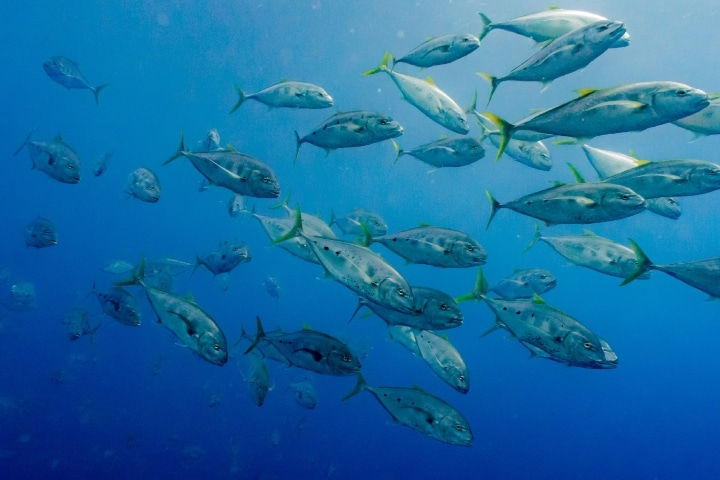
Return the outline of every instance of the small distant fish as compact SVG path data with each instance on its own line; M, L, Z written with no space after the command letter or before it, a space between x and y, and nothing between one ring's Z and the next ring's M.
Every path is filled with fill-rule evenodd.
M93 288L93 292L96 296L104 313L122 324L130 326L140 326L141 322L141 311L140 306L136 298L129 292L123 288L116 286L104 291L99 291Z
M213 128L207 132L206 138L200 142L197 148L194 152L201 153L223 150L223 149L220 145L220 137L219 133L217 129Z
M106 172L108 164L109 159L112 157L113 153L112 151L106 153L93 165L93 172L94 176L100 176Z
M430 38L410 51L409 53L400 58L394 60L393 67L399 63L405 63L419 67L424 68L450 63L466 56L479 48L480 44L479 38L471 34L450 34L437 37Z
M709 105L700 111L671 123L677 126L687 130L693 133L693 137L691 141L707 136L720 134L720 98L712 98Z
M37 297L34 285L29 282L17 282L7 286L0 294L0 304L12 311L22 312L34 310L38 307Z
M519 270L495 284L490 290L505 299L531 298L535 295L540 295L554 288L557 284L556 278L552 273L547 270L539 268L525 269Z
M364 146L397 137L403 134L403 128L399 123L388 116L380 113L369 111L350 111L352 112L337 113L323 122L310 133L301 138L296 131L296 147L295 160L296 162L302 143L308 143L324 149L329 153L336 149Z
M333 106L333 98L321 87L310 83L294 81L283 81L278 83L253 94L246 94L236 84L235 88L239 97L238 101L230 112L231 113L235 112L246 100L251 99L261 102L271 108L293 108L316 109L327 108Z
M361 224L365 225L372 236L381 236L386 234L388 230L387 224L379 214L359 208L354 208L349 214L336 218L333 211L331 215L330 227L334 224L346 235L354 235L359 236L364 234Z
M161 189L158 177L150 170L146 168L139 168L129 174L127 184L127 188L126 192L133 197L145 202L151 203L155 203L160 199Z
M37 249L53 246L58 243L58 235L55 227L49 219L39 216L25 228L25 242L26 246L30 247L39 248Z
M318 402L317 393L312 383L308 380L303 380L305 381L290 384L290 385L294 392L294 398L297 404L307 409L312 409L316 408Z
M62 317L61 322L67 327L69 339L73 342L85 335L90 335L90 342L93 342L95 332L99 329L102 324L101 323L95 326L91 326L87 318L88 312L85 308L79 307L73 309Z
M242 213L246 211L244 207L244 197L238 194L234 194L230 199L227 208L228 212L231 217L236 217Z
M248 355L248 369L247 376L243 375L244 379L247 384L249 393L253 402L258 406L263 406L267 393L271 390L269 372L265 358L257 355Z
M477 139L471 137L464 136L460 137L452 137L446 138L419 146L409 150L404 150L393 140L391 140L396 151L396 157L393 164L403 155L410 155L427 164L437 168L450 167L460 167L469 165L481 159L485 156L485 151L481 144Z
M204 266L214 275L218 275L229 272L242 263L246 263L252 260L252 256L250 250L249 245L243 242L233 242L223 241L217 250L210 253L202 257L196 256L195 270L200 266Z
M133 264L125 260L114 259L107 262L102 268L102 270L108 273L117 274L126 273L132 271L133 267L134 269Z
M32 162L32 168L41 171L49 176L62 183L75 184L79 182L81 177L80 167L81 163L77 154L69 145L65 143L60 135L51 140L30 141L31 133L13 155L17 155L21 151L23 147L27 146L29 151Z
M69 89L88 89L92 91L95 99L95 103L99 105L98 97L101 90L105 88L108 84L96 86L91 86L80 70L77 63L66 57L62 56L53 56L42 65L47 74L52 80Z
M276 278L272 276L267 276L263 282L263 284L268 294L277 301L279 301L281 288L278 283Z

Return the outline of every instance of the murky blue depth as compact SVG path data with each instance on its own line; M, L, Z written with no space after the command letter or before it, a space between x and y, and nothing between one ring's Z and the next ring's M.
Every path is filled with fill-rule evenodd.
M496 23L547 9L546 1L244 1L130 1L18 1L0 6L2 48L0 182L0 470L5 478L359 478L716 479L720 474L717 452L720 304L659 270L620 288L621 278L571 264L542 241L523 253L535 236L535 219L501 208L486 231L491 211L486 189L502 204L561 182L576 182L566 163L572 163L589 183L599 179L580 145L557 145L545 139L553 168L530 168L505 155L495 163L496 145L485 139L485 157L466 166L438 168L397 152L390 140L331 151L299 141L336 113L366 110L385 115L402 125L402 135L388 135L404 151L457 134L407 102L388 75L361 75L379 66L387 50L399 59L432 36L482 32L481 12ZM477 239L488 256L482 271L492 286L518 269L545 268L556 277L556 287L542 294L543 301L579 320L613 347L617 368L580 368L533 356L504 328L480 338L496 321L485 301L461 303L464 325L442 331L462 356L472 379L466 395L452 389L414 354L391 340L381 318L359 314L349 321L359 301L356 293L324 275L323 268L274 245L253 214L285 218L289 212L276 207L290 193L289 206L331 222L360 208L381 215L391 233L427 224L461 231ZM491 86L477 72L503 77L539 50L532 40L500 29L491 30L469 54L448 64L422 68L399 62L397 72L432 81L464 110L477 92L477 111L489 111L514 124L532 112L575 99L577 89L610 87L634 82L675 81L710 93L720 91L716 64L720 8L709 2L631 2L616 0L561 4L624 22L631 44L607 50L581 70L557 78L544 90L539 82L504 81L486 108ZM450 445L395 422L368 391L341 401L356 386L356 376L324 375L268 360L269 389L260 408L251 393L256 354L242 355L255 337L257 316L267 331L314 329L343 341L358 358L369 387L420 387L462 412L472 430L472 446ZM632 237L654 263L664 265L720 256L719 193L680 197L682 216L673 219L647 212L593 225L540 225L543 236L582 235L584 228L626 246ZM190 266L163 275L146 267L142 281L202 307L226 336L227 362L218 367L159 322L141 286L123 286L135 298L142 325L110 316L97 299L118 281L131 278L141 260L178 259ZM698 138L676 125L665 124L642 131L599 136L580 143L649 160L696 159L718 163L718 135ZM204 181L188 152L210 149L203 142L212 128L220 134L219 148L238 151L262 161L275 175L255 197ZM478 268L446 268L410 263L377 242L370 245L413 286L433 287L456 298L473 290ZM334 100L330 108L271 108L251 96L283 79L321 86ZM80 159L79 178L60 156L39 157L31 142L57 139ZM196 264L196 258L243 250L230 272ZM60 78L52 57L69 58L86 82ZM467 116L468 137L479 139L482 132L473 114ZM168 314L191 336L193 327L181 314ZM339 239L355 241L355 234L343 234L340 222L331 227ZM158 179L131 177L139 169L149 170ZM182 134L184 155L163 166L178 150ZM231 115L239 97L237 86L247 97Z

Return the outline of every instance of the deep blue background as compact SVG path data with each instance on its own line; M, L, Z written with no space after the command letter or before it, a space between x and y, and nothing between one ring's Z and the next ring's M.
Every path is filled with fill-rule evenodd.
M386 49L400 56L432 35L481 31L479 10L498 21L545 9L548 2L408 1L293 1L239 2L81 1L4 2L0 8L1 99L0 262L18 279L35 283L40 308L24 314L0 310L0 470L16 478L192 478L434 478L635 479L718 478L717 432L720 427L717 346L720 331L717 302L704 302L706 295L660 273L621 289L618 279L568 265L544 244L520 254L533 236L533 219L502 210L487 231L486 187L502 202L571 178L564 164L571 161L590 179L595 178L579 147L550 147L556 167L544 174L504 158L494 164L495 149L472 167L434 171L407 156L391 168L394 152L389 142L330 154L305 144L294 166L294 130L305 135L334 111L271 110L252 100L229 116L236 99L233 83L252 93L284 78L319 83L334 97L337 111L365 109L388 113L406 128L398 143L407 149L449 133L405 102L387 76L362 77L360 73L377 65ZM527 351L502 332L478 339L493 321L484 304L464 304L465 326L447 333L471 369L471 390L465 397L446 387L423 363L389 340L377 318L346 322L356 305L355 295L338 284L320 279L323 271L271 246L256 220L227 216L228 191L216 189L197 194L200 176L186 160L159 166L176 149L181 130L191 146L213 127L235 148L258 157L275 168L283 191L310 213L348 212L355 206L380 212L393 231L416 226L420 221L462 230L477 237L488 251L487 277L497 280L517 267L545 267L557 274L559 287L546 295L547 301L577 318L608 340L621 359L616 371L591 371L528 358ZM476 438L472 448L451 447L394 424L369 393L340 402L356 379L323 377L270 364L274 387L262 409L252 404L240 371L248 366L239 349L222 369L196 358L159 325L139 289L144 325L131 329L103 316L91 292L93 283L104 289L115 279L99 269L109 259L169 256L190 260L231 238L249 242L255 259L233 271L229 291L222 291L206 270L177 278L177 291L191 291L234 343L243 322L253 332L255 315L263 317L266 328L300 329L303 323L341 338L363 355L363 374L371 385L421 386L458 407L470 421ZM719 8L711 2L616 2L576 1L562 7L590 10L625 22L632 38L630 47L610 50L582 71L558 79L542 94L540 84L509 82L498 88L490 109L511 120L570 99L573 89L652 80L672 80L716 92ZM718 193L682 199L683 216L675 222L649 213L592 228L596 233L622 242L632 236L658 264L719 256ZM428 75L462 106L477 92L483 103L489 88L474 72L504 74L535 51L529 39L494 30L474 53L456 63L423 71L403 65L401 72ZM589 144L654 159L695 158L717 161L718 137L690 143L691 133L669 125L642 132L600 137ZM27 152L11 155L31 130L38 139L61 134L83 159L83 180L77 185L64 185L31 168ZM433 286L456 296L471 289L476 272L404 265L401 259L377 247L413 284ZM73 58L92 84L110 83L95 107L90 91L66 90L46 77L41 63L55 54ZM162 180L162 199L153 205L126 198L126 175L140 166L152 168ZM95 338L69 342L59 318L75 306L85 306L102 325ZM22 230L38 214L53 220L61 243L44 251L25 249ZM308 376L321 397L316 411L306 411L294 403L288 384ZM108 150L115 151L105 176L92 178L91 165ZM283 288L279 304L267 295L261 282L271 273ZM581 232L580 227L560 226L545 230L549 236ZM275 200L248 200L264 215Z

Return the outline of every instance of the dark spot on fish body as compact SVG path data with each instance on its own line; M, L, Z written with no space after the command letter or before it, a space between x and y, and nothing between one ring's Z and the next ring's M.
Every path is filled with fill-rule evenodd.
M329 251L329 247L325 246L322 248L326 251Z
M342 255L341 254L342 252L338 250L339 251L335 251L336 256Z

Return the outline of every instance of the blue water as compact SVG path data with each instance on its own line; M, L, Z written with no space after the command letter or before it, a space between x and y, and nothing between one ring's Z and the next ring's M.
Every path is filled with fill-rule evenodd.
M489 210L483 189L487 187L503 202L572 178L564 165L571 161L590 179L596 178L578 146L550 146L555 167L549 172L536 172L505 157L496 163L491 145L486 158L468 167L435 171L407 156L391 167L394 152L389 142L331 153L304 144L294 165L294 130L304 135L335 111L378 110L400 121L406 132L397 142L407 149L449 133L407 104L386 75L363 77L360 73L377 65L387 49L400 56L432 35L480 31L479 10L498 21L547 8L546 0L514 2L430 1L105 2L61 0L5 3L0 7L3 74L0 78L2 148L0 261L17 279L35 284L39 308L25 313L0 309L0 466L3 478L354 478L713 479L720 475L717 434L720 427L717 348L719 304L705 301L706 295L661 273L621 288L618 279L570 265L543 244L522 255L533 234L534 220L503 209L485 231ZM217 128L223 142L263 160L275 170L283 191L308 212L328 216L360 207L381 213L393 232L425 222L465 231L479 239L489 254L485 274L496 281L517 268L544 267L556 274L559 285L544 298L606 338L620 358L617 370L585 370L534 358L504 332L478 338L493 322L484 304L464 303L465 325L447 333L471 369L471 390L464 396L448 388L422 362L388 339L378 318L348 320L358 300L347 288L322 278L321 267L300 261L271 244L255 219L227 215L228 191L217 188L198 194L200 176L185 159L160 167L175 150L182 130L191 146L211 128ZM261 409L252 403L241 373L248 367L239 347L222 368L200 360L158 324L141 290L131 286L143 309L143 326L132 329L102 315L91 288L108 288L117 278L100 270L107 260L167 256L188 260L232 239L250 243L254 259L233 271L227 292L205 270L177 277L174 289L181 294L190 291L235 343L243 323L252 333L256 314L269 329L299 330L304 323L345 340L362 358L364 376L370 385L419 386L455 405L468 419L476 436L472 448L452 447L396 424L367 392L341 403L355 383L354 377L326 377L269 364L274 387ZM537 83L508 82L497 90L490 109L511 120L573 98L573 89L652 80L674 80L711 92L718 90L716 59L720 9L709 2L636 2L614 1L562 4L624 21L632 37L630 47L610 50L583 70L557 80L543 93ZM656 263L690 261L719 255L718 192L681 199L683 214L676 222L649 213L592 227L593 232L620 242L633 236ZM474 72L506 73L535 51L529 39L494 30L477 51L455 63L423 71L403 65L403 72L432 79L462 106L477 92L482 103L489 88ZM690 143L691 134L670 124L641 132L598 137L589 144L652 159L695 158L716 161L718 137ZM252 93L285 78L321 84L335 99L334 110L271 110L251 100L230 116L236 97L233 83ZM61 133L83 160L83 178L78 185L61 184L32 168L27 152L11 156L30 131L43 140ZM372 247L400 269L411 284L432 286L457 296L471 289L476 272L409 265L381 247ZM44 74L42 63L55 54L75 59L92 85L109 83L96 107L89 91L63 89ZM161 177L162 197L157 204L143 203L124 194L126 176L137 167L149 167ZM102 326L94 337L70 342L59 318L76 306L84 306ZM59 232L59 245L41 250L25 248L23 228L39 214L53 220ZM295 403L288 384L310 377L319 394L319 407L309 412ZM114 153L104 176L92 177L91 164L111 149ZM283 288L279 303L269 296L261 283L272 274ZM261 213L272 216L275 200L248 200ZM546 230L551 235L580 233L580 226L559 226Z

